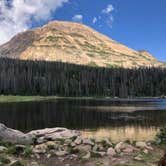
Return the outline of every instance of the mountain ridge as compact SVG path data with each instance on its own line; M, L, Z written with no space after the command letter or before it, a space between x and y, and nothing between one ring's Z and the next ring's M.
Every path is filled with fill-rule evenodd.
M58 61L65 62L84 65L104 67L122 67L126 68L141 67L145 66L149 67L154 66L162 66L163 64L155 59L150 53L144 50L142 51L137 51L117 42L85 25L80 23L61 21L53 21L41 27L36 28L20 33L15 36L8 42L0 46L0 57L3 57L26 60L35 60Z

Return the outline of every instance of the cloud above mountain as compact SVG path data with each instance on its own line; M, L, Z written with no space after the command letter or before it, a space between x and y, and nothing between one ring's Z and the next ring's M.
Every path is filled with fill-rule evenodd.
M73 18L71 19L75 22L82 22L83 18L83 15L79 14L75 15L72 17Z
M61 7L66 3L69 1L67 0L14 0L8 1L4 0L0 0L0 44L2 44L6 42L12 37L19 32L25 31L26 30L30 28L34 22L46 21L51 19L52 15L52 13L56 11L57 9Z
M114 10L114 8L112 4L108 4L104 9L102 9L99 15L94 17L92 20L92 23L95 24L98 22L101 22L102 21L106 23L108 27L109 26L111 28L112 28L112 24L114 20L113 14Z
M102 10L102 13L106 21L107 25L111 28L112 28L112 24L114 20L114 18L112 14L112 13L114 10L114 8L112 4L108 4L106 8Z

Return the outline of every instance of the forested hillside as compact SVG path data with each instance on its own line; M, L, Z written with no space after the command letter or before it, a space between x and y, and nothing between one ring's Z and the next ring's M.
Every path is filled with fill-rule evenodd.
M26 61L7 59L0 59L0 94L28 95L49 95L72 96L112 96L123 97L146 96L157 96L166 95L166 68L139 68L134 69L114 68L106 68L92 67L70 64L58 62L34 61Z

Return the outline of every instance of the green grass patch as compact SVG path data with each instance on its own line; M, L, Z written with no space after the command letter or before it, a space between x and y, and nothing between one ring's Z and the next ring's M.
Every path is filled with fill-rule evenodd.
M57 99L59 97L55 96L45 96L47 97L43 96L16 96L10 95L4 96L6 95L0 95L0 103L4 103L17 102L23 102L38 101L49 100L53 99Z
M97 64L94 62L90 62L89 61L88 66L94 67L97 67Z

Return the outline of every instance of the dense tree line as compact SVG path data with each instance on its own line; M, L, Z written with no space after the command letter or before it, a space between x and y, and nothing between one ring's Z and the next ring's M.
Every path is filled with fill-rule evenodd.
M0 59L0 94L28 95L49 95L72 96L112 96L123 97L146 96L157 96L166 95L166 69L162 68L143 68L135 69L113 68L105 68L91 67L58 62L32 61L26 61L7 59Z

